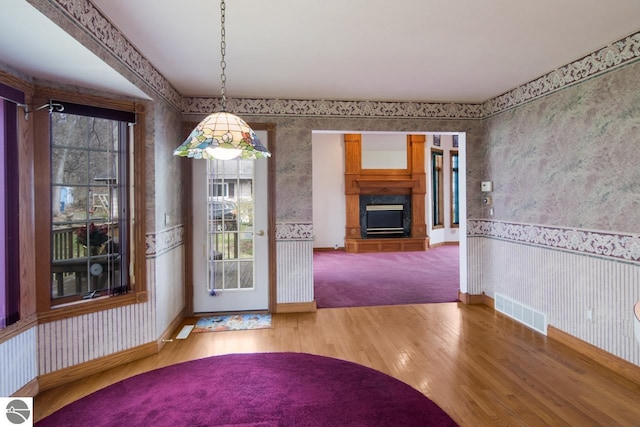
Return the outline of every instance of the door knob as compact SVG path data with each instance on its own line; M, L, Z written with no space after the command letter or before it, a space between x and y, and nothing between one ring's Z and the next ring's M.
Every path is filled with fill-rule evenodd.
M263 230L261 230L256 233L259 236L263 236L265 235L265 231Z

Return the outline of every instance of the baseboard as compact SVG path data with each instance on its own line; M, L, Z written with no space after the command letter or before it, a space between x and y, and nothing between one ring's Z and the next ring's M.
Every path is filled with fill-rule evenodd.
M459 246L459 242L457 241L445 241L447 242L431 243L430 244L430 248L440 247L441 246L452 245Z
M96 373L156 354L158 351L158 346L155 341L146 344L93 360L56 371L51 373L38 376L39 392L45 391L58 386L63 385Z
M342 247L314 247L313 250L315 252L331 252L340 251L344 252L346 248Z
M485 293L479 294L471 294L463 293L459 291L458 296L458 300L463 303L468 305L479 304L483 304L493 308L495 307L493 298L489 297Z
M313 312L317 311L317 306L315 300L310 302L298 303L282 303L276 304L276 313L300 313Z
M186 316L185 313L185 309L183 309L173 320L158 339L157 341L158 347L158 351L162 350L162 349L166 343L172 341L172 338L181 327L183 323Z
M40 392L40 388L38 378L35 378L29 382L15 392L10 396L15 397L34 397Z
M547 337L561 343L591 360L628 379L640 385L640 367L617 356L550 325L547 325ZM475 300L480 300L483 302L477 302L485 304L495 309L495 304L494 299L484 294L480 295L470 295Z
M640 367L617 356L556 328L550 325L547 328L547 337L561 343L599 364L620 375L640 385Z

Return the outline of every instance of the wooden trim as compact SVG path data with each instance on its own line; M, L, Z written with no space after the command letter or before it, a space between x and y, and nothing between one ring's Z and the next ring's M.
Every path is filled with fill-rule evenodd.
M335 248L333 247L314 247L313 250L313 252L333 252L340 251L344 252L346 248L342 247Z
M449 224L450 228L459 228L459 224L453 224L454 211L453 206L454 197L453 174L453 159L454 155L458 157L458 165L459 163L459 159L458 150L449 150L449 172L450 170L449 179L449 186L450 190L449 201L449 211L450 209ZM459 187L460 181L459 170L458 166L458 195L459 193ZM460 202L458 198L458 213L460 212L459 205L460 207Z
M445 241L447 242L431 243L430 246L432 248L443 246L459 246L459 242L457 241Z
M423 135L407 135L406 139L407 151L407 169L362 169L361 163L362 153L362 134L344 134L345 148L345 196L346 204L345 241L345 251L350 252L418 251L423 251L429 248L425 210L426 185L425 158L424 144L427 138ZM360 195L385 195L389 194L399 195L408 195L411 199L411 233L409 237L380 239L370 238L363 239L360 221Z
M145 125L146 119L144 105L130 101L106 98L94 95L68 92L50 88L36 87L37 97L32 101L38 105L47 103L51 99L136 113L136 123L133 129L133 175L129 186L133 189L133 206L131 210L133 243L135 252L132 260L133 271L128 272L131 276L131 290L129 294L79 301L69 304L53 306L50 297L51 276L50 239L41 239L35 249L36 308L41 322L48 322L134 303L146 302L148 298L146 278L146 174ZM35 210L35 235L49 235L51 222L50 177L50 120L48 111L44 109L30 114L33 125L34 169L38 171L34 178Z
M25 100L28 105L29 103L27 100L28 96L33 94L34 90L34 86L23 79L19 77L2 70L0 70L0 82L6 85L21 91L25 94ZM20 113L24 118L24 110Z
M34 159L34 170L38 171L34 176L34 189L33 193L38 196L34 199L35 217L35 236L50 236L51 218L51 201L50 178L51 174L50 155L50 138L49 115L48 110L44 109L30 114L29 119L32 123L33 129ZM50 238L40 239L34 250L35 263L36 299L36 308L38 313L43 313L50 310L51 302L50 294L51 282L51 255ZM42 104L49 101L44 98L38 97L33 99L34 104Z
M404 237L400 238L345 238L345 248L346 252L353 253L376 252L393 252L416 251L426 251L429 247L429 237Z
M444 228L445 219L444 199L444 151L439 148L431 148L430 151L429 161L431 170L431 186L432 188L430 200L430 204L432 208L432 216L430 220L432 230ZM436 225L434 222L434 213L435 209L433 195L434 191L433 187L434 183L433 176L434 173L438 174L438 189L437 187L438 205L437 207L440 214L440 221ZM439 154L442 159L442 165L440 168L436 168L434 164L434 154Z
M276 240L275 236L276 232L276 221L275 202L276 194L275 190L276 184L275 169L275 163L277 159L276 140L277 140L276 127L276 123L269 123L265 124L256 124L252 129L262 130L266 130L268 134L268 149L272 156L267 160L268 202L267 223L268 221L268 253L269 275L268 284L269 288L268 307L269 312L275 312L277 305L277 255Z
M463 293L459 291L458 294L458 300L463 303L468 305L481 304L486 305L494 309L494 300L483 292L482 294L471 294Z
M593 345L552 326L550 324L547 328L547 337L559 342L599 364L622 376L640 384L640 367L614 355Z
M269 231L268 236L269 277L268 279L269 293L268 312L275 312L277 305L277 266L275 233L276 227L275 202L275 178L276 144L276 125L272 123L248 123L253 130L266 130L268 134L268 149L272 155L267 160L268 204L267 210ZM185 316L194 316L193 301L193 266L191 262L193 258L193 211L192 206L193 180L191 163L194 159L184 159L183 166L185 196L184 197L185 215L183 219L185 226L185 260L184 269L185 282L184 286L185 298ZM194 122L183 122L183 133L185 138L198 123Z
M282 303L276 304L276 308L275 313L298 313L317 312L317 306L315 298L312 302L290 303Z
M129 191L134 191L134 205L130 217L133 216L133 222L129 217L129 222L133 228L134 250L133 268L134 271L128 274L133 274L132 282L132 291L138 294L136 297L136 302L147 302L146 253L146 187L147 183L146 168L146 133L145 129L146 117L144 106L136 103L133 107L136 114L136 123L134 127L134 159L133 186L129 183Z
M157 341L158 347L158 351L162 350L162 349L166 343L171 341L175 334L181 327L186 317L185 314L185 309L183 309L170 323L168 326L158 339Z
M183 157L179 160L182 166L182 182L184 190L182 193L184 210L183 215L183 223L185 224L184 241L184 256L183 260L184 278L184 289L185 311L186 316L193 316L194 312L193 303L193 266L192 262L193 258L193 170L192 163L193 159ZM184 122L182 128L183 134L183 138L186 139L192 130L197 126L198 122Z
M639 384L640 384L640 367L617 356L565 332L551 325L547 325L547 337L556 341L583 355L597 363L614 372ZM494 299L484 294L480 295L470 295L474 301L478 300L481 302L471 302L472 304L481 303L495 309ZM460 294L461 296L467 294Z
M106 296L89 300L79 301L64 305L58 306L53 306L38 314L38 319L40 324L46 323L100 311L108 310L114 308L139 303L138 296L134 291L127 294L114 296ZM146 293L141 294L146 296Z
M84 378L90 375L105 371L105 370L153 355L158 353L158 346L156 342L152 342L87 362L72 366L47 374L38 377L39 387L40 392Z
M37 327L38 323L38 319L36 313L29 316L21 319L17 322L4 328L0 329L0 344L5 342L16 336L17 336L35 327Z
M34 378L11 395L13 397L34 397L39 394L40 390L39 382L38 378Z

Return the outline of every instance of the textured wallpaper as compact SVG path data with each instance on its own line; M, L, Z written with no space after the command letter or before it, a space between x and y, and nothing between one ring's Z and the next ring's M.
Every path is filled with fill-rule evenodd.
M636 233L640 231L640 154L640 63L636 63L484 120L483 147L481 157L486 159L487 178L494 181L493 203L495 214L494 219L517 222Z

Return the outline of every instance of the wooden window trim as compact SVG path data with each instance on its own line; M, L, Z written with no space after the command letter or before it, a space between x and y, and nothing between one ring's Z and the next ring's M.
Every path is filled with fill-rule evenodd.
M444 171L442 170L444 166L444 151L440 149L431 148L431 166L432 180L431 184L432 190L432 194L431 201L433 210L431 219L432 229L439 229L444 228L444 181L443 183L444 175ZM433 180L434 168L434 164L433 160L436 153L442 156L443 162L443 167L438 170L437 172L439 176L438 195L438 211L440 214L441 223L434 224L435 207L434 193L433 188L434 185Z
M454 170L453 169L453 157L456 156L458 157L458 165L459 165L459 161L458 150L451 150L450 153L450 187L451 191L450 200L450 228L459 228L459 223L454 223L454 209L453 205L454 197L453 174ZM460 179L459 170L459 166L458 167L458 187L457 185L458 192L459 197L459 190ZM458 196L458 215L459 217L460 203L459 198Z
M36 277L36 308L40 322L48 322L148 301L146 277L146 215L145 208L146 198L145 189L146 185L145 116L144 106L134 102L111 99L90 95L70 93L47 88L35 88L34 105L42 105L48 103L51 98L69 102L136 113L136 122L133 129L133 173L132 177L133 201L131 220L133 253L131 287L130 292L124 295L108 296L56 306L50 297L51 276L50 239L41 239L36 246L35 255ZM50 138L49 115L47 108L32 114L34 138L34 169L39 172L34 176L35 210L35 236L49 236L51 219L50 170Z

